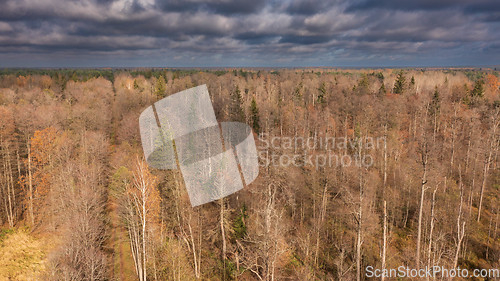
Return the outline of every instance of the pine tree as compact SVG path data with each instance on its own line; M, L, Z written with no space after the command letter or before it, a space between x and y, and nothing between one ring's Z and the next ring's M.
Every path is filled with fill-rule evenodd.
M437 87L436 85L435 89L431 102L429 109L429 113L433 116L439 112L440 108L440 95Z
M474 87L471 93L471 95L473 98L476 97L482 97L484 93L484 80L480 79L475 82Z
M362 76L358 83L357 88L358 93L362 95L369 93L369 84L368 76L366 75L362 75Z
M318 89L319 93L317 99L318 104L322 104L326 102L326 87L324 81Z
M250 104L251 120L251 124L253 129L255 133L259 134L260 130L260 126L259 111L256 103L255 98L252 98L251 105Z
M394 87L393 92L396 94L402 94L404 90L404 87L406 79L403 73L403 71L400 71L398 74L398 76L394 85Z
M155 87L155 93L158 98L162 98L165 97L166 93L166 84L165 80L163 76L161 76L157 79Z
M231 100L229 106L229 116L231 121L240 122L245 122L245 114L242 108L243 101L242 100L241 92L238 86L237 86L235 90L231 93Z

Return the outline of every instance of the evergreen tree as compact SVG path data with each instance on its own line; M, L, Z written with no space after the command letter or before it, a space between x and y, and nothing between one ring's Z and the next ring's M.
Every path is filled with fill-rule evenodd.
M256 103L255 98L252 98L251 105L250 104L251 120L251 124L253 129L255 133L259 134L260 130L260 126L259 111Z
M231 93L231 100L229 106L229 116L231 121L240 122L245 122L245 114L242 108L243 101L242 100L241 92L238 86L237 86L235 90Z
M295 88L294 95L295 99L299 101L302 99L302 92L301 94L303 87L303 82L300 82L298 86Z
M319 93L317 98L317 102L320 104L322 104L326 102L326 87L324 81L318 89Z
M473 98L478 97L482 97L484 93L484 80L480 79L475 82L474 87L471 93L471 95Z
M439 113L440 107L440 95L437 87L436 85L435 90L430 104L429 111L430 115L434 115Z
M161 76L157 79L155 87L155 93L158 98L162 98L165 97L166 93L166 84L165 80L163 76Z
M404 87L406 79L403 73L403 71L400 71L398 74L397 78L395 82L393 92L397 94L402 94L404 90Z

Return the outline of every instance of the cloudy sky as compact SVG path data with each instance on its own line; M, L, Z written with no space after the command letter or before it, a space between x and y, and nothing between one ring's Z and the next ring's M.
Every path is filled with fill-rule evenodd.
M500 0L356 0L352 1L298 0L271 1L261 0L170 0L0 0L0 67L18 66L35 67L154 66L185 67L196 66L441 66L500 65Z

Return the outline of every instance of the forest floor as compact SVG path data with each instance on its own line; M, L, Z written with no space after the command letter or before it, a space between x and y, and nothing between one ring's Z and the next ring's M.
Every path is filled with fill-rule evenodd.
M108 214L110 219L111 226L110 245L113 245L113 259L112 280L135 280L135 271L130 248L126 231L121 224L119 220L120 220L117 210L117 206L114 202L110 202L109 210Z
M39 280L39 276L45 271L47 260L47 254L48 250L45 241L48 238L39 238L29 233L29 231L21 229L16 229L14 230L4 231L0 230L0 281L7 280Z
M132 258L132 254L126 229L124 227L120 220L120 217L117 200L114 196L108 196L107 209L107 216L108 216L111 228L111 234L108 242L112 247L113 251L112 254L113 262L111 263L112 267L111 272L112 280L136 280L137 276L136 275L134 262ZM116 143L116 133L120 125L117 117L113 114L111 122L111 131L113 132L110 136L112 143ZM113 86L114 97L113 100L113 104L116 104L116 91Z

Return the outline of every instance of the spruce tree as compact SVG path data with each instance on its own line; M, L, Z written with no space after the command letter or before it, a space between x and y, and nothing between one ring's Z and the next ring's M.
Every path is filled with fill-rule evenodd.
M432 115L432 116L439 113L440 107L440 95L437 87L436 85L435 90L430 104L429 111L430 115Z
M166 93L166 84L165 80L163 76L161 76L157 79L155 87L155 93L158 98L162 98L165 97Z
M251 117L251 121L252 129L253 129L255 133L259 134L260 130L260 126L259 111L254 97L252 99L250 107Z
M317 102L320 104L322 104L326 102L326 87L324 82L323 82L318 89L319 93L318 92Z
M402 94L404 90L404 87L406 79L404 76L403 71L400 71L398 74L398 76L395 82L393 92L396 94Z
M231 120L231 121L240 122L245 122L245 114L242 108L243 101L242 100L241 92L238 86L237 86L235 90L231 93L231 100L229 106L229 116Z
M474 87L471 93L471 95L473 98L478 97L482 97L484 93L484 80L480 79L475 82Z

